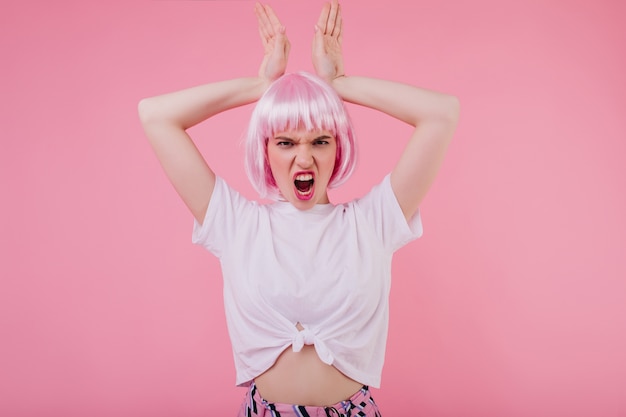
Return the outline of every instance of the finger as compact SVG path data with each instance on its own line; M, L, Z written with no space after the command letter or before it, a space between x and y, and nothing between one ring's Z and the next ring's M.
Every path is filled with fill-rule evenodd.
M273 10L269 5L265 5L264 7L269 23L271 26L274 34L277 34L281 29L281 27L284 33L284 28L280 21L279 20L276 14Z
M330 10L330 5L329 3L325 3L323 7L317 23L317 27L323 32L321 33L325 33L327 23Z
M315 29L313 45L313 54L317 56L323 56L325 52L324 43L324 41L323 36L324 38L323 30L318 26L320 25L315 25Z
M268 37L263 20L263 15L262 6L257 2L255 5L255 14L257 18L258 24L258 28L261 39L264 45L267 43L267 39Z
M280 28L274 37L274 49L273 51L275 54L284 52L287 39L284 33L284 28Z
M341 42L342 36L342 27L343 21L341 11L341 6L339 6L339 7L335 24L335 28L333 32L333 36L337 37L338 42Z
M264 6L257 2L255 6L255 11L257 15L259 26L259 30L264 42L267 42L273 35L273 29L264 7Z
M281 27L281 32L283 37L284 47L284 55L286 60L288 59L291 46L290 42L286 35L286 31L284 27Z
M335 28L336 19L338 10L338 1L336 0L332 0L330 7L330 10L328 18L326 25L325 34L327 34L332 35Z
M278 32L274 38L273 48L271 49L269 62L271 63L271 67L278 71L282 67L281 73L284 72L285 67L288 60L288 56L290 48L290 45L288 40L284 33L284 28Z
M283 57L285 62L288 62L289 58L290 51L291 47L290 42L287 40L286 39L284 48Z

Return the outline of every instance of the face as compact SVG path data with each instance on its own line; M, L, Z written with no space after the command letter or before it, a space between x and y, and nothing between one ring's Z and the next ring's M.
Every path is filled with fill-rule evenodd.
M305 210L317 204L324 204L329 202L327 192L328 185L335 165L336 150L337 146L334 136L328 131L289 130L284 132L278 132L268 140L267 152L271 171L283 198L293 204L298 209Z

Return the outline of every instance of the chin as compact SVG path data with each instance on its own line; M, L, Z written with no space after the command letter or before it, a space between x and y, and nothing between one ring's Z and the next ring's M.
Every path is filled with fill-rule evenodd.
M317 203L311 199L312 200L306 200L304 201L296 198L296 199L289 202L295 207L300 210L306 210L311 208L315 206Z

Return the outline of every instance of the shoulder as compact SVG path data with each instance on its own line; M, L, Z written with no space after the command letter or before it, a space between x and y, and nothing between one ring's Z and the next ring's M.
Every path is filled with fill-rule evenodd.
M259 210L260 205L255 201L246 198L236 190L229 185L223 178L216 176L216 180L212 195L204 218L202 222L195 221L192 236L192 243L200 244L211 250L216 254L221 253L222 249L231 241L236 232L251 223L254 223L255 215Z
M380 182L372 187L369 192L362 197L350 203L363 219L367 222L368 226L373 228L389 250L394 251L410 241L419 237L423 234L423 228L419 209L412 218L407 221L399 202L395 195L391 185L390 174L387 174Z

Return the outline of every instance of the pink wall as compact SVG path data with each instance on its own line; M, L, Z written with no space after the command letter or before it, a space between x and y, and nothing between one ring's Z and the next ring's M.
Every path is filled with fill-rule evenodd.
M462 101L462 120L442 172L423 206L425 237L400 251L395 258L390 336L382 390L374 392L385 416L480 417L626 417L626 122L626 32L623 26L626 8L621 1L430 2L345 0L344 8L347 73L392 78L457 94ZM135 111L139 98L208 81L255 73L261 53L251 1L160 1L110 4L13 1L0 5L0 126L2 146L0 152L0 415L13 417L84 416L223 416L234 415L244 391L234 387L234 373L222 308L219 264L211 255L190 244L191 218L163 175L143 136ZM355 177L333 196L336 202L359 195L391 169L409 131L407 127L363 108L351 109L361 138L361 161ZM239 136L251 110L249 106L220 116L192 131L213 167L244 193L253 196L243 172ZM290 70L311 69L308 50L321 1L295 2L277 0L272 3L287 27L293 46Z

